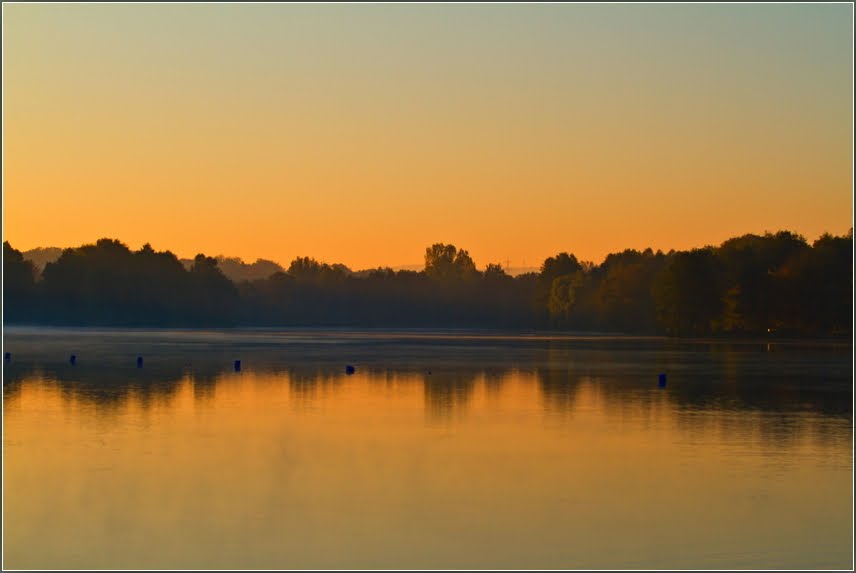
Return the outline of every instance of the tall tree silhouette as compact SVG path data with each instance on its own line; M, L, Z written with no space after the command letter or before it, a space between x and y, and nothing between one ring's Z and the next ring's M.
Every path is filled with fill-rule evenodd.
M477 273L476 267L472 259L466 250L459 250L452 244L437 243L425 249L425 273L428 277L442 281L462 280L474 277Z
M566 251L545 260L539 272L510 277L500 265L490 264L480 273L466 250L438 242L425 250L425 269L420 272L382 268L353 272L342 264L330 264L308 257L298 257L284 270L253 280L231 281L223 272L217 259L201 254L187 264L168 251L156 252L148 243L135 252L118 240L106 239L64 251L55 261L47 263L39 281L31 264L6 241L4 245L4 323L183 326L265 325L270 326L348 326L542 328L677 335L769 336L776 335L842 336L852 332L852 229L844 236L824 235L810 245L800 236L786 231L730 238L718 247L666 253L630 250L609 254L601 264L582 263ZM243 272L241 260L228 263Z
M655 281L655 294L659 321L667 333L679 335L699 335L711 333L714 322L721 310L716 261L713 251L707 249L695 249L688 252L680 252L673 255Z
M28 261L24 260L22 253L12 248L8 241L3 242L3 285L4 289L3 312L4 322L25 321L32 318L36 301L35 294L35 267Z

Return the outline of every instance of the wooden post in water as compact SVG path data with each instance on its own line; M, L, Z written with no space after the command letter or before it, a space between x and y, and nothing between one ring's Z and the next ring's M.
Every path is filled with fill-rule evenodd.
M237 372L241 371L241 360L235 360L234 363L234 371Z

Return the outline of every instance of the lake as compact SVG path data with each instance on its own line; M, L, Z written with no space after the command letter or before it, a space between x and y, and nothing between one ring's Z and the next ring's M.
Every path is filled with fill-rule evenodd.
M655 338L516 335L512 333L320 330L236 330L213 331L6 328L3 343L12 356L3 368L4 567L21 569L474 568L530 569L643 568L852 568L853 356L850 343L679 341ZM668 374L665 388L657 385L660 372Z

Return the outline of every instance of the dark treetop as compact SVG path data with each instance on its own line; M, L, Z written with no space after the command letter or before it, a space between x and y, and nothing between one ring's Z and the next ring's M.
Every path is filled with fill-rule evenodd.
M230 281L220 268L224 261L200 255L187 265L170 252L155 252L148 244L134 252L118 240L102 239L95 244L65 250L42 270L5 242L3 255L4 323L135 326L317 326L453 327L541 329L680 335L728 335L849 336L852 331L853 269L852 228L846 236L824 235L812 244L791 232L735 237L717 246L667 253L629 250L611 254L599 265L578 261L573 254L561 253L545 260L539 272L510 277L500 265L491 264L480 272L466 250L438 243L426 249L424 270L417 272L382 268L353 272L343 265L329 265L304 256L295 259L284 273L271 263L272 274L259 279L263 267L246 274L251 280ZM228 260L227 264L240 266L240 261Z

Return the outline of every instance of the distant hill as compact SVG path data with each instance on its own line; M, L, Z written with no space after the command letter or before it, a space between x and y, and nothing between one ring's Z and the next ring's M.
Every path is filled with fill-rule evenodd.
M506 269L507 274L513 276L517 276L529 273L540 273L540 267L510 267Z
M504 268L505 272L511 276L517 276L532 272L537 273L541 272L539 267L524 267L514 267ZM401 265L396 267L392 267L394 271L406 270L413 271L422 271L425 267L424 263L420 264Z
M39 274L41 274L46 264L57 260L62 253L63 249L55 247L48 247L46 248L36 248L22 253L24 259L32 262L36 268Z
M392 270L397 271L405 270L408 271L422 271L424 268L424 263L422 264L418 264L404 265L393 267L392 266Z
M249 281L267 278L277 272L284 272L283 267L272 261L259 258L252 264L245 263L242 259L236 257L230 258L222 256L217 256L218 266L227 277L234 282Z
M285 272L284 268L275 262L263 259L258 259L253 263L249 264L237 257L227 257L220 255L215 258L218 262L218 266L225 276L234 282L250 281L267 278L277 272ZM179 260L188 269L194 261L191 259L181 259Z

